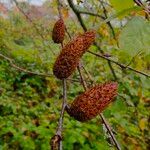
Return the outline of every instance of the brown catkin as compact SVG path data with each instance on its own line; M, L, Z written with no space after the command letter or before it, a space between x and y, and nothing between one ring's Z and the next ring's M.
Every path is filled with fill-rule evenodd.
M118 84L115 82L110 82L104 84L98 85L89 89L80 95L75 99L71 105L71 106L66 108L67 111L70 116L75 118L77 120L82 122L87 121L95 117L104 110L113 99L117 96L117 92Z
M65 35L65 25L63 19L59 19L55 24L52 32L52 38L55 44L56 43L62 43L64 39Z
M86 35L87 32L84 32L86 33L78 36L71 41L66 45L65 45L60 54L57 58L53 68L53 72L55 76L59 79L61 79L68 78L75 70L78 64L80 59L82 56L86 51L92 43L94 41L93 37L94 38L96 37L92 36L91 37L93 40L90 40L90 37ZM88 45L85 45L86 44Z

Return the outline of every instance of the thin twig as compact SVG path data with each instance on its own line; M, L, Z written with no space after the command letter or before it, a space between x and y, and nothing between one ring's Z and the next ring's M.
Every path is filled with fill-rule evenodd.
M52 74L43 73L37 72L39 73L31 71L27 69L21 67L15 64L13 59L10 58L2 54L0 54L0 58L1 57L9 62L10 66L11 66L18 71L23 72L30 74L39 76L44 77L54 77L54 75ZM72 82L80 82L79 79L74 79L68 78L67 80L71 81Z
M76 15L84 31L88 30L87 29L82 19L80 14L74 5L72 0L68 0L68 2L70 6ZM87 88L85 87L87 87L85 83L84 82L83 83L84 79L80 70L80 66L78 66L78 70L80 75L81 80L83 80L82 83L83 86L86 91ZM106 123L104 119L103 122L105 126L109 126L107 123L107 121ZM116 148L119 150L120 150L117 146ZM113 140L114 140L113 136L112 139ZM110 129L109 134L111 131ZM111 137L111 134L110 135ZM115 144L115 141L114 142Z
M57 6L59 14L59 17L62 18L63 17L61 11L61 4L60 0L57 0Z
M115 80L117 80L117 76L113 67L110 61L108 61L108 64L111 71ZM116 40L117 41L115 33L114 29L110 22L111 21L107 22L107 24L110 28L111 29L114 40ZM100 1L101 4L103 8L103 12L105 16L105 20L106 19L108 18L107 13L107 11L103 3L103 1ZM117 46L119 46L118 42L117 42Z
M107 24L110 28L112 32L113 38L117 41L115 32L113 27L111 23L110 22L109 20L107 23ZM103 8L103 12L105 16L104 19L105 20L108 18L107 11L104 5L104 2L100 0L99 0ZM118 46L118 43L117 44Z
M133 0L134 2L144 10L148 17L149 15L150 17L150 12L149 8L146 7L141 0Z
M111 137L112 138L115 145L118 150L121 150L121 148L116 139L113 133L111 128L110 128L109 124L102 113L99 114L99 115L101 119L105 124L105 126Z
M57 127L56 135L60 136L61 138L62 139L63 124L64 113L65 111L67 96L67 92L66 83L66 79L63 79L63 100L62 105L61 112L58 124L58 129ZM60 142L59 147L60 145L59 150L62 150L62 141L63 140L58 141Z
M91 82L94 83L94 80L89 72L85 67L83 64L82 67L87 75Z
M82 18L80 13L76 7L75 6L72 0L68 0L68 2L70 6L76 15L80 24L84 31L87 31L87 28ZM110 62L108 60L108 64L112 73L112 75L113 75L115 80L117 80L117 77L113 68ZM102 52L100 53L104 53L103 50L101 50L99 46L98 46L96 42L93 44Z
M81 72L81 63L79 63L79 65L77 67L78 71L80 76L81 82L85 91L86 91L88 87L87 86L86 81L85 81L83 76Z
M150 75L143 72L135 69L129 66L127 66L118 62L107 57L101 54L93 53L95 52L87 51L90 53L98 57L100 57L104 59L108 60L117 65L120 67L122 68L120 69L127 69L137 73L145 76L150 78Z
M114 80L117 81L117 77L112 65L110 61L108 59L108 64L112 74L113 74Z
M71 7L73 11L76 15L78 20L84 31L87 31L87 29L82 19L81 15L78 10L77 8L76 10L76 6L75 8L72 0L68 0L68 3L70 7Z
M66 79L61 80L63 81L63 98L61 111L59 120L58 124L58 128L56 132L56 136L57 134L60 138L61 137L59 141L57 142L59 142L58 146L58 150L62 150L63 149L62 140L62 135L63 125L63 121L65 109L67 105L67 90L66 83ZM60 19L64 19L63 18L61 10L61 4L60 0L57 0L57 4L58 8L57 6L58 10ZM63 49L63 42L61 42L61 46Z
M93 16L101 18L101 19L105 20L105 17L101 15L94 13L90 12L82 11L79 10L79 13L82 14Z
M130 61L126 66L127 68L130 64L131 66L131 64L139 54L141 54L142 51L140 51L134 56L133 57Z
M9 58L10 57L5 56L2 54L0 54L0 58L1 57L6 60L9 61L10 65L14 68L22 72L24 72L30 74L41 76L47 77L54 76L52 74L48 74L40 73L33 72L27 69L21 67L15 64L13 59Z
M121 149L112 131L107 121L102 113L100 113L99 116L101 117L102 121L106 128L109 134L115 145L118 150L122 150ZM85 91L88 89L86 83L85 81L84 83L84 78L81 72L81 69L79 64L78 68L78 72L79 72L83 87Z

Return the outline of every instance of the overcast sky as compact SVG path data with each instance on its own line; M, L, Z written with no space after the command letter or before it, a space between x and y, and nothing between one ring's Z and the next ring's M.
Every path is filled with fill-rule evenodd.
M46 0L30 0L30 3L38 5L40 5Z
M31 3L31 4L40 5L46 0L16 0L19 2L23 1L27 1ZM9 2L13 0L1 0L0 1L1 2L3 2L8 4L11 3Z

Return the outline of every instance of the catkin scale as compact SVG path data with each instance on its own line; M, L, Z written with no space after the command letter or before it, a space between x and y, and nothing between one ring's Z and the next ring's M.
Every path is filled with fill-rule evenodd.
M105 109L112 101L117 95L117 90L118 84L115 82L108 82L110 83L101 84L103 85L98 85L89 89L80 95L72 102L71 106L66 108L66 110L70 116L74 118L79 121L84 122L90 120L95 117Z
M52 32L52 38L55 44L56 43L62 43L64 39L65 35L65 25L63 19L59 19L55 24Z
M89 30L91 31L87 31L82 35L84 39L84 49L88 49L94 41L95 39L96 34L94 30Z
M55 76L59 79L61 79L68 78L75 70L78 64L80 59L82 56L93 42L95 37L93 36L91 36L92 40L88 40L91 38L85 34L87 33L88 32L84 32L86 33L78 36L71 41L66 45L63 48L60 54L57 58L53 67L53 72Z

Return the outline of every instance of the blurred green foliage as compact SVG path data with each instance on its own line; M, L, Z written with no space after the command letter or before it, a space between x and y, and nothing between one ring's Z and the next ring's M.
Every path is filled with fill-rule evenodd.
M53 76L46 77L32 74L17 70L6 60L0 57L0 150L46 150L50 149L49 140L55 133L61 107L62 93L62 83ZM123 150L144 150L149 149L150 138L149 127L150 117L149 119L150 101L150 80L144 76L135 73L131 71L124 70L113 64L114 69L119 82L119 95L114 103L109 106L104 112L104 114L112 127ZM54 18L50 20L45 19L43 25L41 20L34 20L34 25L30 22L20 13L11 12L8 19L0 18L0 53L14 60L13 63L34 72L52 74L52 67L56 57L60 50L60 46L53 43L51 39L51 34L52 28L56 19ZM132 14L128 15L128 18L123 18L120 22L124 19L128 22L127 26L116 26L117 22L113 24L117 40L114 40L110 28L105 24L99 25L100 18L96 18L93 16L86 16L84 20L88 28L94 28L97 32L97 36L96 40L104 51L112 55L112 59L116 60L127 65L132 60L133 54L131 45L138 46L136 39L143 39L147 41L147 37L146 29L142 28L145 34L137 36L132 33L129 40L127 35L132 32L133 25L137 20L135 16L145 17L138 11ZM107 135L105 135L102 124L98 117L86 123L81 123L71 118L65 113L63 135L63 145L65 150L111 150L115 149L109 142ZM113 76L108 65L106 60L101 59L86 53L82 59L86 69L87 69L96 83L103 83L106 81L113 80ZM150 65L150 53L141 52L130 64L134 68L149 73ZM63 11L65 22L70 33L73 36L82 31L82 29L76 20L72 20L72 12L66 7ZM84 91L80 83L67 80L67 87L68 101L70 102L79 94ZM119 1L111 1L115 6L116 12L124 10L124 7L134 4L128 0L130 2L122 8ZM57 16L57 9L56 2L47 3L44 4L50 9L54 9L53 15ZM99 11L98 2L89 1L89 5L95 7L96 12L103 13L102 8ZM121 43L125 44L121 48L117 48L118 36L121 35ZM91 46L90 50L98 53L99 51L96 46ZM70 79L78 79L80 75L76 72ZM114 12L114 8L109 8L106 4L109 13ZM79 0L78 7L79 9L83 4ZM85 76L90 86L91 83L86 74ZM146 27L145 19L140 19ZM66 35L65 44L69 39ZM149 48L149 42L146 46L146 50ZM134 49L135 55L139 50ZM97 26L92 25L93 21ZM35 29L35 24L38 29ZM142 41L140 45L142 48ZM145 48L144 42L143 47Z

